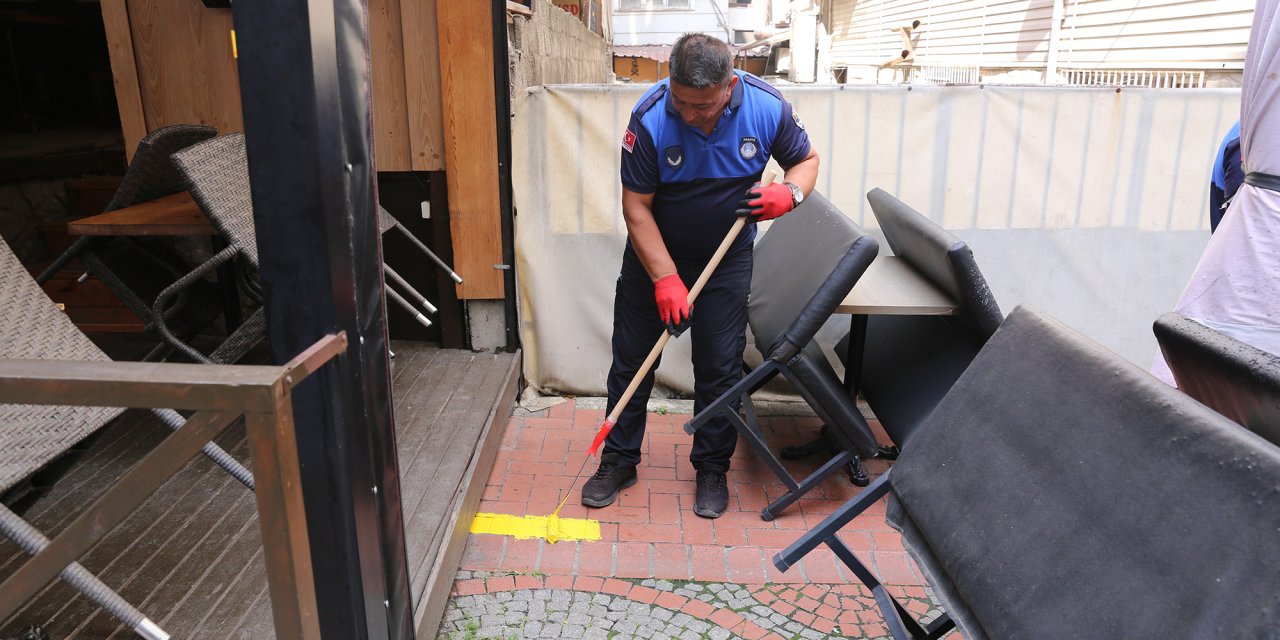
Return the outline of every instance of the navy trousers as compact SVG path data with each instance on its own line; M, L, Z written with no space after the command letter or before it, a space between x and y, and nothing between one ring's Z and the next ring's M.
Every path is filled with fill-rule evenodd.
M695 395L694 412L700 411L736 383L742 375L748 297L752 273L753 252L749 245L725 256L694 304L689 330L683 336L691 340ZM616 288L612 344L613 362L608 379L608 413L612 410L665 328L659 316L654 295L654 286L633 248L628 242ZM641 459L641 449L646 423L646 407L654 381L655 363L638 388L605 441L603 453L616 455L620 465L637 465ZM737 441L737 432L726 418L718 416L695 433L690 459L696 469L727 471ZM687 287L692 287L706 263L676 261L677 271Z

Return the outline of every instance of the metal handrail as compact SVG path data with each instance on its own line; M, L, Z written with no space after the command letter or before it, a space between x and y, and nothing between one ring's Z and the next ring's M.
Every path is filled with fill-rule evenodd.
M44 548L0 585L0 620L7 618L112 530L238 416L245 416L276 636L282 638L320 638L316 602L293 421L291 391L307 377L347 348L346 333L328 334L283 366L269 366L0 359L0 403L23 404L162 408L196 410L186 423L155 447Z

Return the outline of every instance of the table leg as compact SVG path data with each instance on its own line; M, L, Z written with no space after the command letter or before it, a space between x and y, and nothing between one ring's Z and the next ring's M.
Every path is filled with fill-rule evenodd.
M844 382L846 390L849 394L850 398L855 401L858 393L863 355L867 328L867 316L863 314L851 314L850 332L845 361L846 369Z
M217 277L227 334L233 333L242 323L236 268L236 260L232 259L217 267ZM215 254L226 248L227 244L223 238L215 235L212 239L213 250Z

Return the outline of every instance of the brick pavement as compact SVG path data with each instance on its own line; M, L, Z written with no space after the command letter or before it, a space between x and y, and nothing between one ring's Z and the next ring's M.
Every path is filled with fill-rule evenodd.
M561 637L566 638L776 638L888 637L869 594L828 549L820 548L786 573L775 570L770 558L859 491L841 475L831 477L770 523L759 518L760 510L784 491L780 481L740 442L729 476L730 508L720 519L710 520L693 515L694 472L688 461L691 439L681 430L688 413L650 413L638 484L622 492L617 503L602 509L587 509L578 502L579 481L559 516L599 520L602 540L555 543L490 535L471 535L438 637L452 639ZM549 515L567 491L605 412L580 408L572 400L534 414L518 409L508 423L498 458L483 495L479 512L524 515ZM842 529L841 537L915 613L935 617L939 611L918 571L902 547L900 535L885 524L882 502ZM820 422L814 417L763 417L766 440L775 448L806 441L815 436ZM815 459L786 463L794 475L803 476L821 462ZM866 465L873 478L885 470L888 463L872 460ZM588 477L597 464L593 459L583 472Z

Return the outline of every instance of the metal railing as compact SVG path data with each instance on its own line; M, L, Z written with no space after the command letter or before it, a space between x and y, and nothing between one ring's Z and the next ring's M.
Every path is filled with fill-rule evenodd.
M1066 85L1081 86L1115 86L1161 88L1204 88L1205 73L1201 71L1124 69L1061 69L1060 73Z
M913 66L910 71L909 82L913 84L944 85L958 85L979 84L981 80L981 71L979 67L967 66L951 66L923 65L921 66Z
M291 399L292 389L347 347L346 335L328 334L283 366L205 365L166 363L36 360L0 360L0 403L106 407L186 409L196 411L184 424L155 447L48 544L0 585L0 621L7 618L110 532L214 438L240 417L244 415L255 483L255 495L276 635L280 638L319 638L315 590L296 445Z

